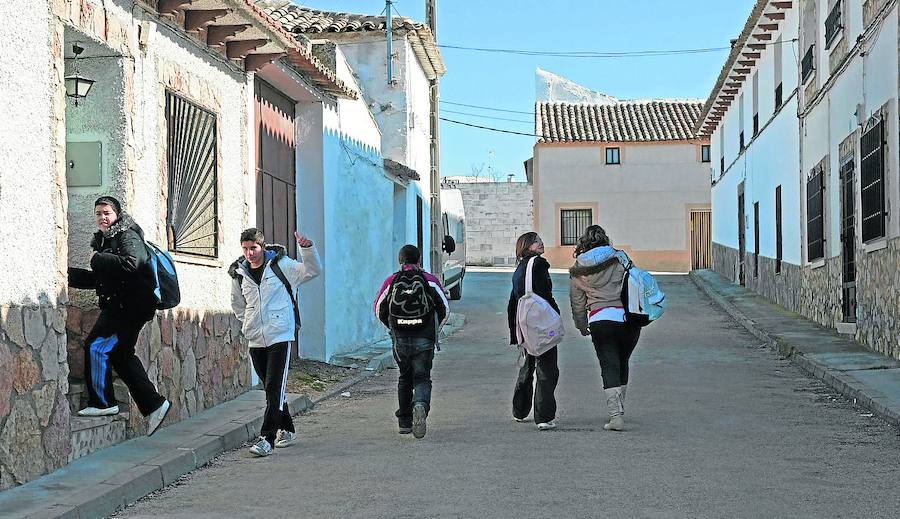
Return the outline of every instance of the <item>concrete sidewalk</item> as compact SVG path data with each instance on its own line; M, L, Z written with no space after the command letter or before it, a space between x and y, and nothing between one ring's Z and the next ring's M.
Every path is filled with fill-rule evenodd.
M792 361L802 369L859 405L865 407L894 426L900 428L900 362L870 350L851 339L840 336L834 331L821 326L781 307L742 286L732 283L711 270L700 270L691 272L690 277L695 284L753 335Z
M253 390L227 402L160 430L151 437L138 437L83 457L48 475L0 493L0 517L91 518L110 515L118 509L172 483L181 476L201 467L223 452L240 447L249 440L258 437L265 400L264 391ZM290 394L287 401L293 414L308 411L314 404L307 396Z

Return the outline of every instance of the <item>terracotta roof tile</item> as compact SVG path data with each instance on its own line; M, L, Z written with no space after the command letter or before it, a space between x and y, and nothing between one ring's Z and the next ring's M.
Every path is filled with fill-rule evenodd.
M622 101L612 104L538 103L535 108L535 132L542 135L541 142L577 142L581 141L632 142L681 140L697 138L694 128L703 106L702 101L684 100L650 100L646 101Z
M295 34L301 34L307 37L318 34L324 35L341 33L384 32L387 25L386 17L362 14L324 11L301 6L286 0L254 0L266 13L274 19L286 30ZM444 74L446 69L435 40L428 26L405 17L392 17L391 30L396 31L405 31L409 36L416 57L422 65L428 78L433 79Z

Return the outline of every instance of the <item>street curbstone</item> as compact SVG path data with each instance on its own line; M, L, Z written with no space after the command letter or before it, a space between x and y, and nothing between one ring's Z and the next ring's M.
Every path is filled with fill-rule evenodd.
M222 436L217 436L205 435L198 438L192 448L195 458L196 467L198 468L207 464L219 455L226 451Z
M80 519L77 508L73 505L59 504L55 504L50 507L39 511L33 514L25 516L26 519Z
M121 495L126 504L136 501L153 492L163 487L163 478L161 468L155 465L140 465L120 473L104 482L105 483L119 487Z
M117 485L104 483L85 486L76 493L70 494L63 499L61 505L72 505L76 508L78 516L83 519L109 516L127 504L121 492L121 487Z
M232 423L208 432L204 435L220 438L225 451L240 447L252 437L248 435L248 428L242 424L238 424Z
M184 448L178 448L145 462L145 465L154 465L159 467L162 479L163 487L173 483L180 477L198 468L193 450Z

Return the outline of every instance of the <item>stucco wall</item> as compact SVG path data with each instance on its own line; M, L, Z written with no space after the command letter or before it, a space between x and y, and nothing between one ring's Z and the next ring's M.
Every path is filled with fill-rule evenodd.
M605 165L604 143L568 144L536 144L534 151L534 179L535 221L546 248L546 256L554 267L569 267L574 247L560 245L560 210L564 208L592 208L594 222L603 226L615 245L627 249L643 267L654 270L690 270L689 217L691 208L708 209L710 204L709 169L700 160L700 141L679 143L609 143L620 148L621 165Z
M532 207L532 186L528 183L511 182L481 183L459 183L454 186L461 191L466 220L466 265L515 265L515 242L521 234L533 230L534 218Z
M417 196L424 200L423 227L423 244L427 250L431 240L430 217L430 132L429 121L430 103L428 82L404 35L398 32L393 38L393 71L394 85L387 82L387 62L385 41L383 37L342 35L337 42L355 76L363 96L381 132L381 150L383 157L397 161L417 171L422 180L411 182L406 193L406 242L416 244L418 219L415 200ZM422 255L427 270L431 268L429 254Z

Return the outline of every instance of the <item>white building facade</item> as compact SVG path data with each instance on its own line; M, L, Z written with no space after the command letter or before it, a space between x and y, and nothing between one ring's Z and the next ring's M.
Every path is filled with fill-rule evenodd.
M893 214L900 205L897 120L898 78L898 2L887 0L849 1L829 0L784 2L759 0L731 56L753 54L749 68L730 58L706 106L699 127L711 134L712 147L714 264L718 272L755 290L779 304L856 339L878 352L900 358L896 269L900 262L900 219ZM777 70L777 41L785 42L780 53L784 107L771 116L769 71ZM740 150L740 130L751 132L756 81L759 85L760 132Z

